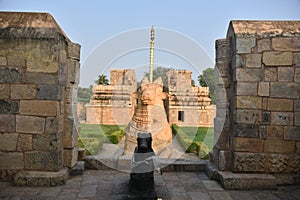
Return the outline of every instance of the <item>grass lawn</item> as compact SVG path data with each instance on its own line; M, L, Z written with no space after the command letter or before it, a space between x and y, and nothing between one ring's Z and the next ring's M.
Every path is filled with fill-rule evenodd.
M200 157L204 159L208 159L208 155L209 151L213 148L214 137L214 133L213 128L205 127L177 127L179 126L173 124L172 127L173 134L175 134L179 142L186 152L191 152L196 153Z
M195 142L203 142L211 149L213 148L214 136L214 128L206 127L180 127L181 130L191 139Z
M119 142L123 137L125 133L124 134L124 130L126 126L111 125L95 124L79 124L79 136L78 140L79 146L85 148L87 152L87 155L94 155L98 153L101 149L104 142L109 141L115 144Z

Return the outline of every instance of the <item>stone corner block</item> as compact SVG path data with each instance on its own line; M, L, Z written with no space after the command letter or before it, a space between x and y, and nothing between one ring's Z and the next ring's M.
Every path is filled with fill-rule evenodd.
M253 36L249 36L251 37L240 37L236 38L236 47L237 53L251 53L251 50L254 46L255 48L256 42L256 38Z
M67 57L72 59L79 60L80 60L80 48L81 48L80 44L69 42L68 41L67 52Z

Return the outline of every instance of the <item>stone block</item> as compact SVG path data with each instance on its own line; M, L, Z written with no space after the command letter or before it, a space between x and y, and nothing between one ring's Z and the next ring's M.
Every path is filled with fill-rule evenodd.
M235 137L233 140L233 147L234 151L239 152L250 152L255 153L264 151L263 150L263 148L264 140L260 139L252 138L243 138Z
M62 165L62 155L61 151L49 151L45 152L41 151L32 151L28 152L25 152L25 168L28 170L39 170L43 171L47 170L52 171L57 171L61 169Z
M235 79L236 81L251 82L259 82L263 80L264 76L263 70L261 69L249 69L237 68L236 70Z
M237 54L235 54L232 59L232 63L231 64L232 68L241 68L245 67L245 60L244 56ZM230 75L229 74L229 72L228 72L226 76ZM229 67L227 68L230 68L229 64L231 63L228 63L228 65Z
M262 62L267 66L289 66L293 64L293 53L289 52L263 52Z
M36 97L36 86L32 84L21 84L23 85L17 84L19 85L12 85L11 88L11 98L14 99L35 99Z
M19 134L17 146L17 151L21 151L22 152L27 151L31 151L32 149L32 135L30 134Z
M235 121L237 123L248 124L252 124L261 123L262 117L262 111L260 110L248 110L238 109L236 110Z
M253 36L247 36L249 37L243 36L245 37L240 37L236 38L236 50L238 54L245 53L251 53L251 50L254 46L255 48L256 42L256 38Z
M26 83L39 84L45 84L43 85L52 84L58 84L59 82L59 76L57 74L51 73L32 73L28 72L24 74L24 80Z
M0 114L17 114L19 110L19 101L13 100L1 100L0 98Z
M295 118L295 124L294 122L295 126L300 126L300 112L294 112Z
M9 96L10 94L10 86L7 84L0 84L0 98L3 99L7 99L11 96Z
M43 73L57 73L59 68L59 65L57 61L57 55L49 54L51 55L39 55L38 54L39 58L28 58L27 63L26 61L27 70L28 72Z
M230 146L229 143L230 145L229 136L229 132L221 132L218 137L213 137L215 138L214 142L215 142L214 146L220 149L224 150L228 150ZM215 133L216 135L216 132Z
M45 133L57 133L59 130L60 123L63 123L61 122L60 122L60 118L58 117L48 117L46 118Z
M293 125L293 113L291 112L271 112L271 125Z
M85 148L78 148L78 161L84 161L86 157L86 152Z
M15 67L4 67L6 68L0 67L0 83L19 83L21 80L21 69L19 69Z
M81 46L78 44L70 42L68 42L67 47L67 57L72 59L79 60L80 60L80 50Z
M295 142L293 141L275 140L265 140L264 147L264 152L269 153L276 153L287 154L291 154L295 152Z
M294 100L294 111L300 111L300 100Z
M294 55L294 59L293 60L294 64L298 67L300 67L300 53L295 52Z
M56 133L52 133L50 134L34 135L33 138L32 144L33 150L44 151L49 151L60 150L62 147L62 138L61 134Z
M230 127L230 122L228 118L222 118L226 116L224 116L220 117L214 118L214 126L215 130L220 131L229 131Z
M4 132L9 133L16 132L16 119L15 115L0 114L0 132Z
M17 115L16 118L16 132L21 133L27 133L38 134L42 134L44 133L45 123L45 119L42 117L29 116L25 116Z
M263 153L258 153L238 152L234 152L233 155L233 172L240 172L244 173L251 172L251 173L258 172L265 172L266 170L267 155Z
M294 78L294 68L292 67L278 67L278 81L287 82L293 82Z
M252 96L256 96L258 94L257 87L257 83L240 82L237 82L236 85L236 89L237 95Z
M299 83L293 83L275 82L271 82L270 93L270 97L274 97L291 98L295 99L299 98L299 89L300 87Z
M23 153L9 152L10 153L0 152L0 161L1 159L0 165L0 169L9 169L13 170L18 169L23 169L24 167L24 158Z
M284 140L299 141L300 141L300 126L296 127L298 126L285 126L284 129Z
M0 133L0 151L16 151L17 142L18 134L16 133Z
M14 177L13 184L15 186L20 186L25 187L23 186L39 187L52 186L56 186L65 184L68 178L68 170L67 168L63 168L57 172L36 171L21 171Z
M264 97L262 101L263 101L262 104L262 106L263 110L267 110L267 106L268 98Z
M220 171L225 171L230 170L232 162L230 161L232 161L231 154L232 154L231 151L225 151L221 150L219 153L219 157L218 168Z
M69 170L70 175L74 176L75 175L82 175L85 169L85 162L83 161L78 161L74 167L73 166L71 170L70 168L70 172Z
M74 60L68 59L67 65L68 69L67 76L68 76L67 81L68 84L76 84L74 83L78 84L79 83L79 79L80 67L79 62L76 60Z
M296 153L299 154L300 152L300 142L296 142Z
M227 39L219 39L215 41L216 53L216 57L217 61L224 61L228 60L230 56L229 57L229 53L230 41Z
M21 100L20 103L20 113L23 115L27 115L46 116L56 116L59 110L59 104L57 101L39 100Z
M262 63L261 62L262 54L248 54L246 57L246 67L255 68L261 68Z
M257 109L262 109L262 99L261 97L253 96L237 96L236 99L237 103L236 101L236 108L240 108Z
M37 99L40 100L61 100L62 98L62 94L61 92L62 88L61 86L53 85L38 85L37 88Z
M274 37L276 38L272 38L272 48L277 51L300 51L300 38L294 37Z
M295 68L294 82L298 82L299 84L300 80L300 68Z
M24 58L20 57L21 56L8 55L7 58L7 66L16 67L25 67L25 62L26 62Z
M258 96L269 96L270 92L269 84L270 86L269 82L259 82L258 89Z
M233 135L237 137L240 137L253 138L257 137L259 132L259 126L256 124L236 124L233 130Z
M278 80L277 67L267 67L266 69L265 67L264 80L267 81L272 81L276 82Z
M266 139L267 138L266 127L267 126L259 126L259 131L258 138L262 139Z
M283 139L284 135L283 137L284 133L283 135L284 131L284 126L268 126L266 127L267 135L267 139Z
M272 98L268 98L268 111L293 111L293 101L292 99L288 99Z
M72 149L73 147L77 146L78 142L77 138L78 136L78 130L76 122L71 118L67 118L66 120L65 118L64 129L63 144L64 148L68 148Z
M77 163L78 153L78 148L76 147L72 149L64 149L63 152L63 165L70 168L74 167Z
M292 155L281 153L279 154L269 154L268 163L268 171L272 173L279 173L284 174L298 171L299 170L300 162L299 158L295 157Z
M7 58L2 56L0 56L0 66L6 66L7 64Z
M220 181L224 189L231 190L251 190L256 189L260 190L265 189L263 190L272 189L276 189L276 181L274 176L270 174L260 174L262 173L256 174L246 174L242 173L238 174L239 173L225 172L217 172L219 173Z
M262 39L258 39L257 42L257 52L260 53L266 51L270 51L271 49L271 39L269 38L264 38Z

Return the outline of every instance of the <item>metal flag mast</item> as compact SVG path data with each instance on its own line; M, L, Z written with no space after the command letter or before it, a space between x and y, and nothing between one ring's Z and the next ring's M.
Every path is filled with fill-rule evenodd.
M153 24L151 30L151 34L150 49L150 61L149 66L150 64L149 68L150 66L149 72L150 76L149 79L151 80L149 80L151 84L153 81L153 65L154 49L154 28Z

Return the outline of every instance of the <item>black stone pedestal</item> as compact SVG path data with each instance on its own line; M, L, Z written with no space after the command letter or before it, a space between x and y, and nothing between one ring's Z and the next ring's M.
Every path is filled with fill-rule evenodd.
M154 171L157 166L155 153L154 152L151 145L152 139L151 133L139 133L137 139L137 146L135 149L134 154L132 158L132 163L130 176L129 187L128 199L132 199L139 200L139 199L148 200L157 199L157 195L155 191L154 180Z

